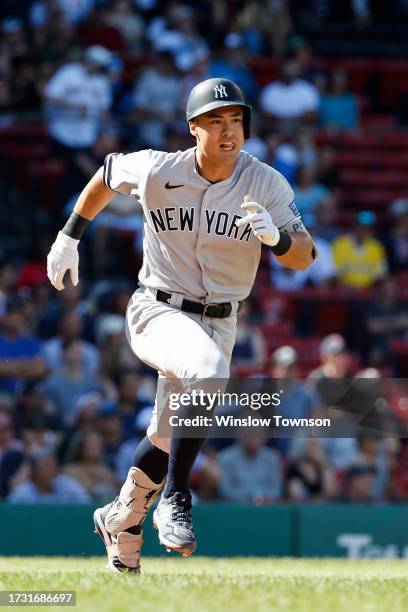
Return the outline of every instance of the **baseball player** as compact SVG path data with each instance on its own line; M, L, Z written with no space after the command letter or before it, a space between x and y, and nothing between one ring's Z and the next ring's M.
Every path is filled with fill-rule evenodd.
M259 262L262 243L268 246L284 266L304 271L317 258L314 243L304 226L294 202L294 194L288 183L279 173L242 150L244 139L249 137L251 112L238 86L230 80L217 78L204 81L194 87L188 99L186 116L190 133L195 140L195 147L173 153L145 149L131 154L113 153L107 156L104 165L84 188L67 223L59 233L48 255L48 276L55 288L62 291L64 275L69 270L73 284L78 284L78 244L88 224L111 200L115 192L134 196L141 204L144 214L144 262L139 274L139 288L130 299L127 312L127 337L134 353L167 380L201 380L228 379L231 355L235 340L237 315L254 282ZM192 521L189 476L194 461L203 443L203 439L180 437L162 438L157 434L157 404L147 434L135 451L134 462L117 498L94 514L95 527L106 545L110 569L140 573L141 526L151 505L162 489L162 496L152 516L161 544L188 557L195 549L196 544Z

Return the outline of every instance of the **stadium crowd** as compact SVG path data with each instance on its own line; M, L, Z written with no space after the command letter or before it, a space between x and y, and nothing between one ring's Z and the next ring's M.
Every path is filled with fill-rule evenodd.
M334 408L323 381L367 379L371 392L382 378L393 380L380 407L388 425L340 437L209 440L195 465L192 484L197 497L260 504L285 500L320 501L396 501L408 499L408 444L404 437L408 405L403 377L408 375L408 180L402 171L408 160L407 116L408 66L393 59L403 52L408 21L408 2L282 0L167 2L160 0L27 0L17 3L4 0L0 6L0 467L0 498L13 502L98 502L111 499L126 476L136 444L146 429L155 393L155 374L132 354L125 338L125 315L128 299L136 287L142 252L143 221L134 199L118 195L90 227L82 242L80 285L58 293L48 283L44 260L56 231L68 215L80 190L103 162L106 153L150 147L171 150L193 146L185 125L185 104L189 91L197 81L214 76L229 77L240 85L254 109L254 126L244 149L281 171L294 188L297 205L318 246L320 258L306 273L283 269L265 249L255 288L241 317L232 368L234 376L264 376L289 381L289 390L279 409L285 417L306 418L320 414L323 405ZM401 72L398 89L379 68L385 60ZM351 39L368 59L354 59Z

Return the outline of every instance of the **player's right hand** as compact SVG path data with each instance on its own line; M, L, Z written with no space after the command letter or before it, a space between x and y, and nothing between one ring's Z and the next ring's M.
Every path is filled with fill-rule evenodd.
M56 239L51 248L47 258L47 275L52 285L58 290L64 289L63 281L65 273L69 270L72 283L77 286L78 280L79 255L77 249L79 240L73 238L60 231Z

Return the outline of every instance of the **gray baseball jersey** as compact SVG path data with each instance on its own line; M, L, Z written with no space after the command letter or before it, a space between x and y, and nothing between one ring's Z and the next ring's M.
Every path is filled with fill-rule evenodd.
M180 293L191 299L198 299L213 303L245 299L250 292L257 272L261 250L261 242L253 233L250 224L238 228L235 223L245 215L240 207L247 193L270 212L274 224L281 229L304 229L294 201L294 194L286 179L278 172L244 151L240 152L233 174L225 180L212 184L198 173L195 158L195 147L187 150L170 153L152 150L143 150L125 155L113 153L107 156L104 166L104 182L109 188L123 194L135 196L141 203L144 213L144 262L138 278L142 286Z

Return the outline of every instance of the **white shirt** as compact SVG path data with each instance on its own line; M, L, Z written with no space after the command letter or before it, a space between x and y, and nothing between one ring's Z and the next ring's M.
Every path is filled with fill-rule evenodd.
M63 145L74 148L84 148L92 146L96 139L100 125L101 114L110 108L112 101L111 83L108 77L102 74L89 74L81 63L73 63L60 67L47 84L45 90L46 97L60 99L72 104L65 109L50 101L47 108L49 131L52 137ZM85 108L85 112L80 111Z
M142 75L136 85L134 91L134 104L137 109L151 109L152 111L161 112L168 114L168 122L162 119L151 120L147 120L140 122L138 127L140 136L143 141L149 145L155 147L163 147L165 143L166 124L175 118L179 103L180 97L180 83L178 79L175 75L162 75L154 69L148 69Z
M260 98L260 104L263 110L276 116L283 119L294 119L301 116L306 112L313 111L317 111L319 104L319 95L316 87L304 80L299 79L287 85L279 80L268 85L262 90Z

